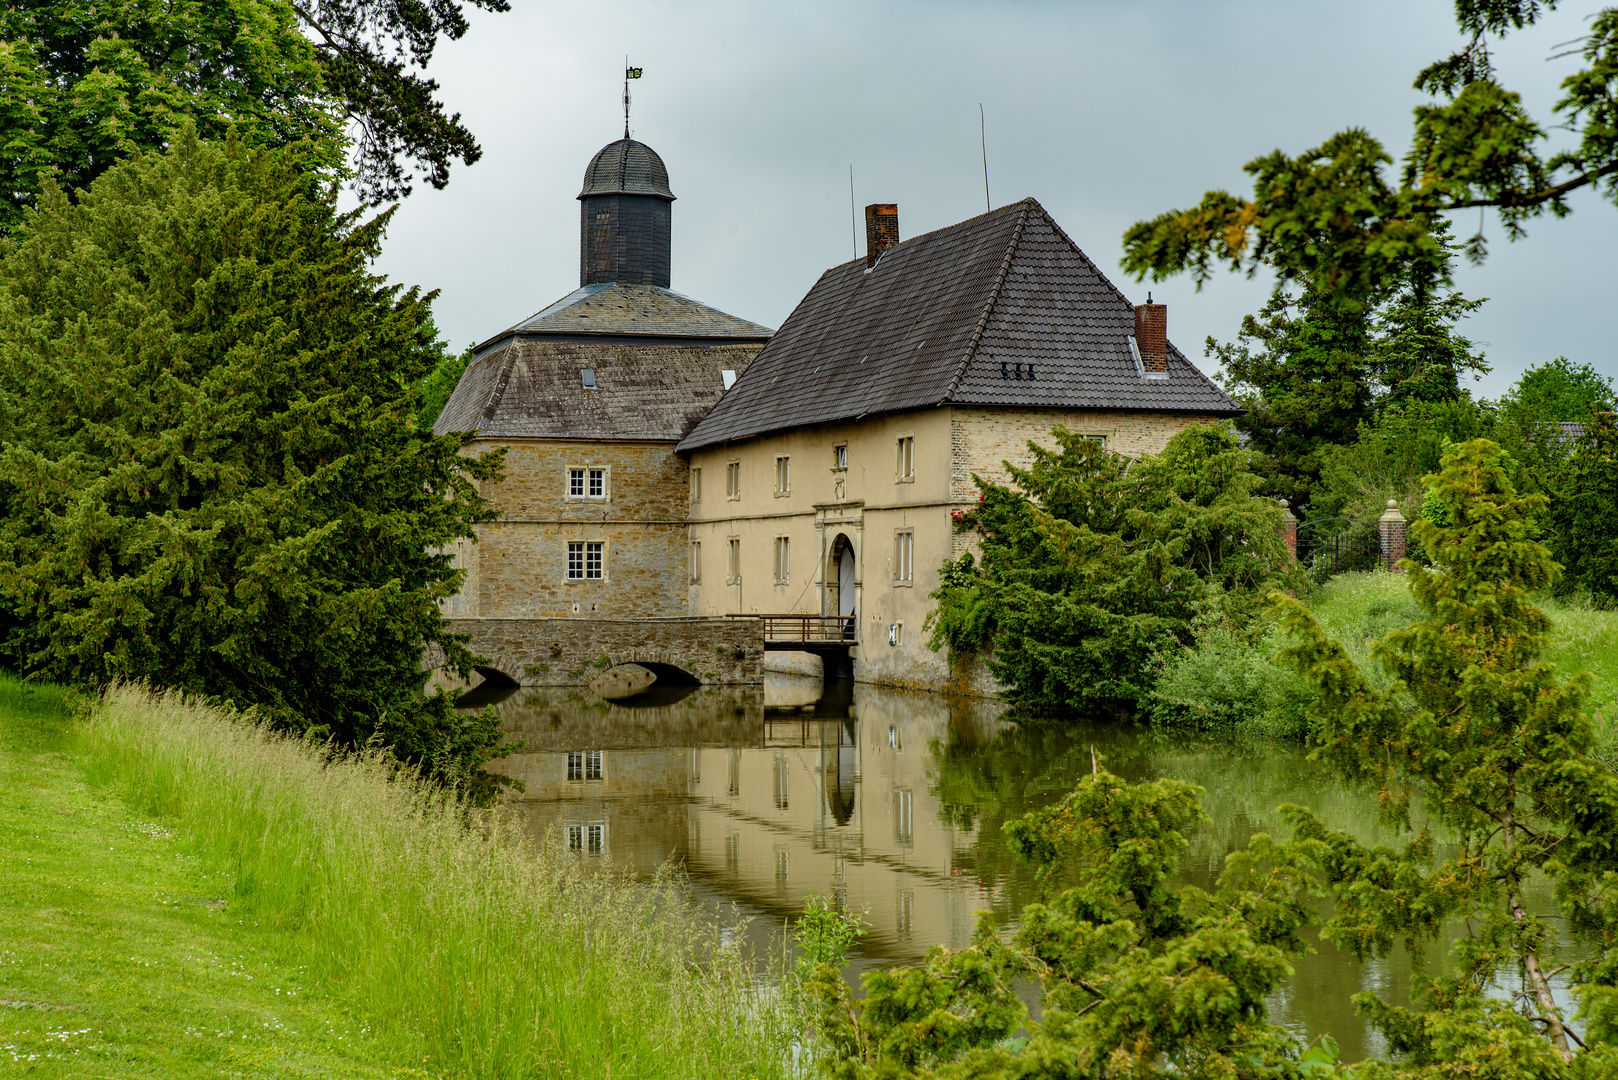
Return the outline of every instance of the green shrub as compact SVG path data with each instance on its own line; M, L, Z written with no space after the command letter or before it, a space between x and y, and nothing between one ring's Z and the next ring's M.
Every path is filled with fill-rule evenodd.
M1563 585L1570 590L1583 590L1604 603L1618 603L1618 423L1611 412L1589 414L1585 430L1563 476L1563 481L1553 499L1550 514L1554 528L1553 551L1564 567Z
M1198 631L1195 646L1170 652L1164 661L1149 710L1155 723L1211 729L1227 729L1282 738L1301 739L1311 730L1310 709L1316 695L1298 675L1274 662L1281 645L1273 633L1265 633L1254 639L1221 623Z

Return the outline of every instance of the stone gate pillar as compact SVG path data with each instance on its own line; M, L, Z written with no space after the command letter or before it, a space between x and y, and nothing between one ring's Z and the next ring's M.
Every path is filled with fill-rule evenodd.
M1297 558L1298 530L1298 520L1289 507L1282 503L1282 522L1277 528L1277 534L1294 562Z
M1407 542L1407 522L1399 510L1395 501L1390 499L1387 504L1387 508L1378 520L1381 559L1385 567L1391 572L1401 572L1397 564L1405 557Z

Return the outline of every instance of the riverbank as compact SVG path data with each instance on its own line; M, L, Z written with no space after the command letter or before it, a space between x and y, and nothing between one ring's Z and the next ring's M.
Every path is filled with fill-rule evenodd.
M43 1076L471 1076L684 1077L781 1075L787 1058L788 1026L755 989L750 966L720 943L721 928L697 915L675 885L639 886L609 874L584 875L569 852L529 839L498 815L471 819L374 759L324 763L317 748L277 739L202 707L121 689L108 697L89 726L71 724L58 692L0 685L0 765L6 776L0 880L0 998L0 1060Z
M1217 626L1204 630L1197 649L1166 658L1152 713L1154 722L1205 728L1228 728L1280 738L1301 739L1311 730L1310 710L1314 696L1296 673L1276 663L1274 657L1287 643L1274 631L1252 643ZM1596 734L1599 754L1618 764L1618 611L1597 608L1586 602L1543 596L1535 600L1553 624L1545 659L1559 666L1563 677L1588 671L1594 679L1588 709ZM1325 633L1340 642L1374 685L1385 686L1390 681L1372 655L1372 644L1386 634L1424 617L1403 575L1380 571L1337 575L1305 599Z

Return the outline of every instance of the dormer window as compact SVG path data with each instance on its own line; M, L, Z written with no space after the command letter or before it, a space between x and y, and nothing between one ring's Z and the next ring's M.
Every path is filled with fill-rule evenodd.
M584 389L589 390L597 389L596 375L594 368L581 368L582 385Z

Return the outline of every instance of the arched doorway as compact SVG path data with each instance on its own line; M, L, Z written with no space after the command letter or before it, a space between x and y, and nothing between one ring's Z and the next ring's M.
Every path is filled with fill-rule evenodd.
M846 535L839 534L834 541L831 553L830 577L833 583L832 596L833 604L829 605L834 613L846 618L856 616L856 564L853 546Z

